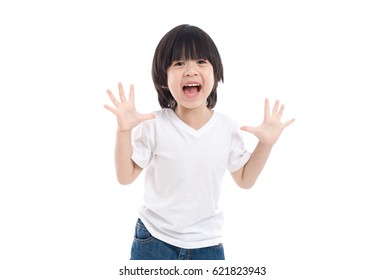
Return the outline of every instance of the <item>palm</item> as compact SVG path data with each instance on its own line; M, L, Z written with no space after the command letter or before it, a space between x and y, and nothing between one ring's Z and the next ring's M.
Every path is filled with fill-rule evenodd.
M119 83L119 92L120 102L118 101L110 90L107 91L113 104L114 104L115 108L107 105L104 107L116 115L118 123L119 128L121 131L130 130L132 129L143 121L151 119L155 117L153 114L141 114L136 111L134 99L134 88L132 84L130 87L129 99L127 100L124 93L123 87L121 83Z
M284 105L279 106L279 101L275 102L272 112L270 114L270 106L269 101L267 98L265 101L265 108L264 119L261 125L257 126L259 127L244 126L240 129L249 132L255 135L259 140L262 143L273 146L277 141L283 130L294 121L294 118L284 123L281 122L281 118L284 110Z

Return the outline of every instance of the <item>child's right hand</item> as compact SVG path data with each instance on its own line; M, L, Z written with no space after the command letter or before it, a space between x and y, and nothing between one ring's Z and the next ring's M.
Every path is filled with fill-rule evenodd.
M141 114L136 111L134 101L134 87L132 84L130 87L129 97L128 102L125 96L122 83L118 83L119 90L120 102L116 99L111 90L106 90L111 100L115 107L115 108L108 105L104 105L105 108L115 114L117 118L118 124L118 129L121 131L127 131L131 130L136 126L142 122L148 120L155 118L155 114Z

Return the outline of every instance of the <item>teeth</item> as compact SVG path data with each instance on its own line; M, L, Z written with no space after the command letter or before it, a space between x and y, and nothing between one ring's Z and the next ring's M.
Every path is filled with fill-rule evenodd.
M186 84L185 87L198 87L201 85L199 84Z

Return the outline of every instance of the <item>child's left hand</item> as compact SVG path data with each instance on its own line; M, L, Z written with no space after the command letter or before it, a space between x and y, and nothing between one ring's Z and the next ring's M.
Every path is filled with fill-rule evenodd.
M284 123L281 122L281 118L284 110L284 106L282 103L281 107L278 99L275 103L272 111L270 114L270 107L269 100L265 98L265 106L264 119L261 125L257 127L246 126L242 126L241 130L249 132L255 135L259 140L259 142L267 145L272 146L276 143L280 135L284 129L292 123L293 123L295 119L292 119Z

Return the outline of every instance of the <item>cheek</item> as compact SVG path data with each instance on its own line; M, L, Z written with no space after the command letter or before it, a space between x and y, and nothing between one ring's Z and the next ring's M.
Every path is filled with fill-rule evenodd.
M174 79L170 77L167 80L167 85L170 91L172 92L176 90L176 84L177 84L175 80L176 79Z
M168 87L172 87L176 82L175 75L172 74L174 73L167 72L167 81Z
M212 67L211 69L207 69L207 71L205 75L206 76L208 81L213 84L214 84L215 79L214 76L214 71Z
M210 93L213 87L214 87L215 81L214 75L211 75L207 81L207 82L210 87Z
M175 99L177 99L179 87L179 84L174 75L170 74L172 75L167 75L167 86L171 94L174 98Z

